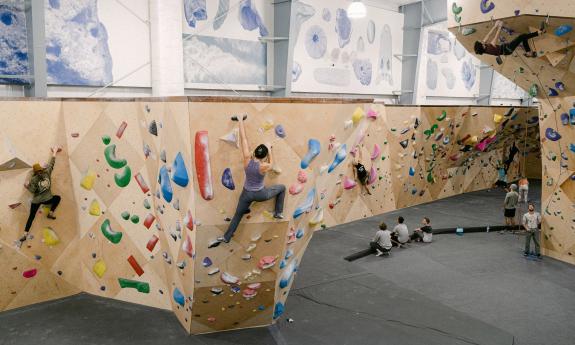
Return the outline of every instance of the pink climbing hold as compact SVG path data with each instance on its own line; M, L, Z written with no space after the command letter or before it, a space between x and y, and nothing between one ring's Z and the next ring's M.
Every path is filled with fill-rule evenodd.
M24 271L22 275L23 275L24 278L33 278L37 273L37 269L29 269L31 270Z
M372 166L370 170L369 176L368 180L367 185L370 185L375 182L377 175L375 168Z
M182 245L182 249L188 256L193 258L193 247L191 237L188 233Z
M276 257L272 256L265 256L261 258L258 263L258 268L262 269L266 269L270 268L275 265L276 261Z
M378 114L375 110L371 109L369 109L367 113L367 118L371 119L372 120L376 120L378 115Z
M296 195L302 192L303 188L303 185L300 183L295 183L291 185L289 189L289 193L292 195Z
M353 188L357 185L356 181L355 181L347 176L345 176L343 181L343 185L344 189L349 190Z
M378 159L381 154L381 150L380 146L376 143L374 146L373 151L371 155L371 160L375 160Z
M124 120L118 129L116 133L117 138L121 138L127 126L127 124Z
M300 170L298 173L297 180L301 183L306 183L307 181L307 175L304 170Z

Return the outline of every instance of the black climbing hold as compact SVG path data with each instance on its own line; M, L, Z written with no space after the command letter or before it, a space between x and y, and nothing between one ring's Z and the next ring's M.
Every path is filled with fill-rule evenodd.
M150 134L157 136L158 134L157 124L155 120L152 120L152 121L149 125L148 129Z

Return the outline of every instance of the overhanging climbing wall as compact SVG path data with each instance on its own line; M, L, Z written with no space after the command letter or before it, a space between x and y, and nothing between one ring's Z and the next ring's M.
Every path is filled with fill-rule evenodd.
M202 333L266 325L281 315L303 253L315 230L453 195L490 187L496 179L495 165L505 158L513 140L521 151L510 169L511 179L519 176L526 161L539 159L537 108L477 107L393 107L361 101L247 100L175 98L114 101L106 100L0 101L3 141L0 153L0 189L5 206L0 209L0 311L83 292L174 311L187 332ZM245 180L237 137L237 123L230 121L231 114L248 114L246 126L250 144L272 143L276 166L266 179L266 184L279 183L288 187L283 221L272 218L273 201L254 204L230 243L209 249L208 244L226 230ZM64 197L55 221L47 220L41 209L32 228L33 237L18 250L13 243L22 233L31 197L22 187L34 162L46 162L52 145L60 145L64 148L55 165L53 192ZM370 174L369 186L372 196L362 192L353 180L350 156L361 154Z
M544 21L548 31L543 35L530 40L530 45L539 55L535 58L524 57L524 51L520 48L512 55L502 57L502 63L498 64L493 56L477 55L480 59L539 99L541 105L540 120L543 186L542 207L543 222L542 227L542 245L544 254L575 265L575 87L575 33L573 29L575 25L575 2L566 0L554 1L548 0L529 1L511 0L499 1L481 0L450 1L448 5L450 30L457 35L457 39L472 53L474 41L482 40L497 19L504 23L500 42L509 42L520 34L538 30Z

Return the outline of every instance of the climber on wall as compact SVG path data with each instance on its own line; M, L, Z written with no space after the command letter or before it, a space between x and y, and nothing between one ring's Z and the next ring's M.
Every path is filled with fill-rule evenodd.
M61 200L60 196L51 194L51 175L55 164L56 156L60 149L59 147L51 147L52 157L48 165L44 168L39 163L33 164L33 175L29 181L23 185L33 194L30 210L30 213L25 228L25 233L19 240L19 247L26 240L36 215L41 205L50 205L50 211L47 215L47 218L52 219L56 219L54 212L58 206Z
M217 247L223 242L228 243L234 234L244 214L249 213L251 203L255 201L261 202L276 198L275 209L273 217L277 219L284 219L282 214L286 189L284 185L273 185L269 187L264 187L264 179L267 172L272 170L273 164L272 146L261 144L251 153L246 134L244 123L248 116L244 115L242 119L241 115L232 117L232 121L239 121L239 132L241 143L241 149L244 169L246 177L243 189L241 193L235 213L225 234L209 244L209 248Z
M353 170L355 179L359 182L363 189L370 195L372 195L367 186L370 177L369 173L366 169L362 159L362 150L358 144L356 147L356 154L353 160Z
M502 63L500 56L503 55L511 55L519 45L522 45L525 51L524 56L529 57L536 58L538 54L534 51L532 51L529 45L529 40L545 33L545 23L542 23L540 31L521 34L510 42L507 43L497 44L503 24L503 21L497 21L482 41L476 41L474 45L474 52L479 55L485 54L497 56L498 65ZM497 30L492 40L489 43L488 40L495 30Z
M508 158L506 159L504 163L505 167L505 172L507 173L511 164L514 160L515 156L519 151L514 141L513 144L511 148L510 149Z

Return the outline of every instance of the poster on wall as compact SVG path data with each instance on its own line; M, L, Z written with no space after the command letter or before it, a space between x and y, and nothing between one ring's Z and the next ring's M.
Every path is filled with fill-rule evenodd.
M269 0L221 0L217 1L195 0L184 0L183 37L184 69L185 87L190 88L258 90L260 86L267 86L267 44L259 39L273 36L271 24L273 16L273 6Z
M25 10L25 0L0 0L0 75L19 76L29 74L27 40L27 34ZM20 78L0 78L0 84L27 84L29 80Z
M292 21L291 34L294 40L292 75L292 92L350 93L355 94L389 94L401 89L401 61L394 58L394 54L401 54L403 43L403 14L375 7L368 6L367 17L359 19L348 18L347 9L351 1L343 0L299 0L292 3Z
M110 1L106 0L45 0L46 52L48 83L54 85L101 86L112 84L116 86L151 87L150 48L150 36L147 22L149 18L148 2L139 0Z
M496 71L494 72L491 90L491 99L502 99L515 100L526 99L530 96L520 87L512 81L508 79Z
M479 96L479 79L480 73L479 69L480 61L470 54L455 38L447 29L447 21L424 27L421 32L417 77L417 97L418 103L426 104L426 97L475 98Z

